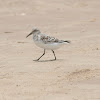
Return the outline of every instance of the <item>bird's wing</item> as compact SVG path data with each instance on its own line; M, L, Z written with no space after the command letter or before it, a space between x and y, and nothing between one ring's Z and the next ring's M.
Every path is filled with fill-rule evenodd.
M55 43L62 43L63 41L56 38L44 35L41 36L41 41L46 44Z

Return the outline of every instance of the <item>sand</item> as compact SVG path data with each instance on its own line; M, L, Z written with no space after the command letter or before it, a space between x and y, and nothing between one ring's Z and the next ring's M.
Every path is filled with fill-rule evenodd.
M0 100L100 100L100 1L98 0L28 0L0 0ZM36 62L32 60L39 58L38 57L43 54L43 49L36 46L33 41L31 35L28 39L26 37L31 31L33 27L37 27L44 33L58 38L64 40L70 40L72 44L62 46L59 50L55 50L56 55L58 60L54 61L48 61L44 62L43 60L53 59L53 55L51 51L46 51L46 55L41 60L41 62Z

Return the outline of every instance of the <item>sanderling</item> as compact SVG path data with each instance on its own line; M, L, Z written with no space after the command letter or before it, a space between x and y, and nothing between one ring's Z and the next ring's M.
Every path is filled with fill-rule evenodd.
M26 38L29 36L33 34L33 40L37 46L38 46L44 49L44 53L36 60L34 61L39 61L41 57L45 55L45 50L47 49L48 50L52 50L52 51L54 55L55 59L54 59L51 61L56 60L56 57L54 50L60 48L63 44L68 43L69 43L71 42L67 40L67 41L56 39L58 38L51 37L47 35L41 33L39 29L33 29L31 33L26 36Z

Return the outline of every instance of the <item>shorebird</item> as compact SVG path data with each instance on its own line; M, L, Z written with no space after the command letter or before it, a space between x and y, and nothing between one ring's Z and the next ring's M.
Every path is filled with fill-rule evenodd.
M37 46L43 48L44 49L44 53L37 59L34 61L39 61L41 57L42 58L45 54L45 50L48 49L46 50L51 50L52 51L54 55L54 59L51 61L56 60L56 56L54 50L60 48L63 44L68 43L70 43L70 41L66 40L67 41L57 39L57 38L52 37L41 33L39 29L36 28L32 30L31 33L26 36L26 38L31 35L33 34L33 40Z

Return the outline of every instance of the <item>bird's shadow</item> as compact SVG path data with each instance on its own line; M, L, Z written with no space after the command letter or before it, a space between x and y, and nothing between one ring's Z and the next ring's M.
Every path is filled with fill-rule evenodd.
M49 62L54 61L52 62L57 61L62 61L64 59L55 59L57 60L53 59L49 59L51 60L34 60L32 61L41 62Z

